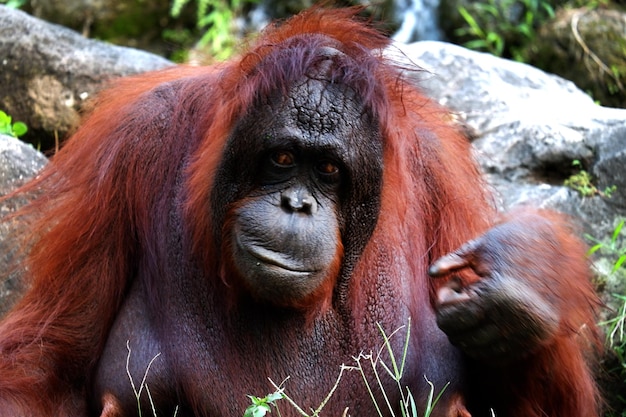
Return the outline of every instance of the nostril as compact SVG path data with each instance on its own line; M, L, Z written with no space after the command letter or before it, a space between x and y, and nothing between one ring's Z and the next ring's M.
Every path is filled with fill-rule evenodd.
M281 198L282 206L290 210L297 211L302 208L302 203L298 197L296 191L292 189L288 189L281 193Z
M317 208L317 203L314 197L310 194L306 188L302 187L292 187L281 192L281 205L287 210L291 212L303 212L307 214L312 214L316 212Z
M302 199L302 205L303 203L302 211L306 212L308 214L315 214L317 211L317 201L311 194L307 193Z

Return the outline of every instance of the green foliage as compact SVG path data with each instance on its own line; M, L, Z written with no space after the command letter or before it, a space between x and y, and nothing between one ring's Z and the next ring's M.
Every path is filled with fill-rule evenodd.
M599 324L605 328L607 346L614 355L616 363L612 362L613 366L606 371L615 376L621 381L621 383L626 384L626 339L625 335L626 315L626 295L614 294L612 295L621 302L621 306L614 317ZM606 416L619 417L626 417L626 410L618 405L618 409L609 411ZM618 404L626 406L626 399L618 393L617 398ZM620 407L622 411L618 411Z
M619 80L624 79L622 72L619 67L615 64L610 66L610 72L616 82L607 84L607 88L610 94L614 95L620 93L624 91L624 89Z
M626 244L623 238L620 240L620 234L626 220L622 219L616 226L609 241L603 241L586 234L586 238L595 243L589 250L587 254L591 255L599 251L605 255L610 257L614 257L615 261L612 268L611 273L615 273L626 261Z
M599 190L593 183L591 174L582 168L582 163L578 160L573 160L572 165L580 170L564 181L564 185L576 191L578 191L581 196L586 197L591 197L597 195L608 198L610 198L613 192L615 192L617 187L615 185L607 187L603 190Z
M550 3L545 0L488 0L484 2L477 2L471 3L471 8L460 6L458 11L467 25L456 30L455 34L468 40L463 45L471 49L485 51L497 56L509 56L519 61L523 60L521 53L522 46L534 40L536 31L540 24L554 17L554 11Z
M621 301L621 306L615 317L600 324L603 325L607 328L607 343L615 352L619 359L623 369L626 373L626 340L625 336L626 314L626 295L614 294L614 296Z
M481 23L464 7L460 7L459 12L468 26L457 29L456 34L460 36L466 36L474 38L464 43L464 46L470 49L485 51L497 56L502 56L504 48L504 37L499 33L482 27ZM490 4L476 3L475 8L481 13L497 13L497 9L492 8Z
M566 3L566 7L571 8L586 8L590 10L601 8L606 8L610 6L613 0L568 0Z
M28 129L26 125L22 122L18 122L12 123L12 118L3 111L0 111L0 134L3 134L15 137L19 137L25 134Z
M164 29L162 33L162 38L169 43L180 46L180 49L173 51L169 58L173 61L179 63L183 63L188 61L189 55L188 47L194 44L194 36L191 30L184 28L180 29Z
M613 265L610 274L615 274L619 269L623 267L626 261L626 243L621 233L626 222L626 219L622 219L617 223L609 240L600 240L589 235L585 237L595 244L588 250L588 256L596 253L600 253L604 256L614 259ZM624 373L626 377L626 339L624 336L624 329L626 321L626 295L616 294L613 295L621 301L622 305L615 317L600 324L607 328L607 339L609 346L613 348L623 367Z
M386 416L396 417L395 404L392 404L382 382L381 375L384 371L396 383L401 399L400 408L402 417L418 417L417 406L414 398L408 387L402 387L401 380L404 373L410 337L410 319L409 322L401 356L397 356L392 347L391 338L403 328L398 329L390 335L386 334L383 328L378 324L384 343L376 353L366 354L362 353L358 356L353 358L356 363L352 366L342 365L338 376L334 385L318 407L307 412L288 395L283 386L286 380L279 385L270 380L276 391L263 398L248 395L252 402L245 412L244 417L264 417L274 406L280 416L277 400L284 399L303 417L319 417L324 407L332 396L337 388L345 371L355 371L359 372L376 409L379 417ZM435 386L424 376L426 381L430 388L423 417L429 417L448 385L447 383L435 397ZM380 391L385 403L381 405L377 402L374 390ZM373 372L375 383L371 383L366 376L366 369ZM383 361L384 352L387 352L387 362ZM347 413L348 408L344 412L344 417Z
M245 3L253 3L257 0L195 0L197 6L196 21L196 27L204 33L198 43L199 47L206 50L215 60L223 60L228 58L234 51L236 41L235 30L233 23L236 17L241 14L243 7ZM170 12L173 17L179 17L184 7L188 4L190 0L172 0L172 4Z
M284 396L281 389L277 389L276 391L262 398L250 395L248 396L253 403L245 409L244 417L264 417L267 413L271 412L271 406L277 407L276 402L277 401L284 398Z
M401 380L403 375L410 337L410 320L409 320L402 354L399 361L391 345L391 339L400 329L397 330L388 336L382 327L378 324L379 330L383 338L384 342L383 346L376 356L371 355L361 355L355 359L357 364L355 368L359 371L378 413L379 417L386 415L390 415L395 417L393 406L388 399L388 395L383 386L378 365L388 374L396 384L401 398L400 408L402 417L418 417L417 409L414 397L408 387L404 390L401 384ZM382 412L381 407L377 402L373 393L374 386L372 387L365 376L365 372L361 362L363 359L369 362L374 372L377 385L384 399L386 408L388 409L389 414ZM430 388L430 390L423 417L429 417L449 383L442 388L436 397L434 396L435 388L431 381L424 377ZM383 347L387 351L391 367L382 360L382 353Z
M0 4L5 4L8 8L18 9L27 4L27 0L0 0Z
M607 380L614 380L610 385L616 384L618 388L609 388L615 396L613 405L617 409L607 412L606 417L626 417L626 399L620 393L620 386L626 386L626 338L625 334L626 320L626 294L615 293L611 295L618 301L618 306L611 310L611 316L605 321L599 323L606 335L606 342L607 352L603 366L605 370ZM609 258L613 265L611 271L603 274L605 281L610 275L617 288L623 288L626 273L625 269L626 255L626 241L622 233L626 220L622 219L616 225L609 239L601 240L588 235L584 236L595 244L588 250L588 255L599 253L604 257Z

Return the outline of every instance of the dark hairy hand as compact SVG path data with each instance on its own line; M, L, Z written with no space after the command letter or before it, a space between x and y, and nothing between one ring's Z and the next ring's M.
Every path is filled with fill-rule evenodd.
M560 312L555 300L546 295L546 285L555 272L550 260L558 254L558 247L551 238L550 224L544 221L534 222L513 221L498 225L481 236L467 243L457 250L436 260L428 271L431 276L437 278L469 268L481 279L465 285L458 276L454 276L438 291L436 303L438 325L448 336L451 342L472 358L482 360L508 361L525 357L550 340L557 331L560 323ZM543 256L550 251L555 253Z

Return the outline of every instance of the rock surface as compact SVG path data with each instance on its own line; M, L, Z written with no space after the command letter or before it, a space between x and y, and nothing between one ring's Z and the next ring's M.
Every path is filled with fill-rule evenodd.
M115 46L101 42L87 39L72 30L37 19L23 12L0 5L0 108L15 119L25 122L29 128L29 132L25 138L32 143L41 144L46 148L55 141L55 132L58 139L62 139L77 125L81 108L84 102L113 78L161 68L172 64L168 61L155 55L129 48Z
M47 159L39 152L30 146L12 137L0 135L0 196L5 196L13 190L36 175L39 170L47 163ZM16 240L22 234L15 228L20 226L14 222L1 222L0 227L0 270L4 272L0 277L0 317L18 299L25 287L25 283L20 277L19 271L10 271L9 275L5 274L15 256L19 256L18 247L20 246ZM12 198L4 201L0 204L0 218L13 212L27 201L22 198Z
M424 70L413 75L414 79L430 97L452 110L473 132L476 157L500 195L503 208L522 203L532 203L555 208L580 216L585 222L585 231L603 234L613 227L612 219L626 214L626 169L619 167L626 167L626 110L600 107L587 95L570 82L527 65L471 51L451 44L436 42L419 42L411 45L400 46L403 53ZM574 160L580 160L584 169L595 175L596 184L600 190L615 184L616 190L610 199L599 195L583 198L572 189L563 187L563 181L578 170L571 165ZM605 212L582 214L581 206L590 205Z
M414 79L430 97L452 110L473 133L475 155L494 189L499 204L504 210L523 204L554 209L570 215L581 233L607 243L620 220L626 218L626 110L602 107L570 82L527 65L468 50L451 44L436 42L419 42L409 45L398 45L402 54L424 70L413 74ZM611 267L617 259L617 254L606 245L595 255L594 264L603 280L601 286L606 304L615 309L621 302L612 297L613 293L626 294L626 274L624 267L618 274L610 274ZM562 183L572 175L579 173L581 169L571 164L578 160L600 192L614 185L615 190L609 199L600 193L586 197ZM626 247L625 230L618 242L618 247ZM589 245L595 242L587 237Z
M595 9L584 7L582 8L567 8L559 10L554 18L541 27L535 41L530 44L524 54L527 62L573 81L583 90L589 92L597 100L605 106L626 108L626 13L622 10L599 7Z

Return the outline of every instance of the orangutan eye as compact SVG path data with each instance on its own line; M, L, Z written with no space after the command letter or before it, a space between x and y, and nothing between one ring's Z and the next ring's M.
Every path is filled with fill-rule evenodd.
M339 183L341 176L340 168L332 161L328 160L322 160L316 165L315 169L320 179L325 182L330 183Z
M331 175L336 174L339 172L339 168L333 163L330 161L321 161L317 166L317 170L320 174L327 175Z
M277 166L282 167L291 167L295 164L295 160L294 156L291 152L283 151L279 151L272 154L271 159L273 163Z

